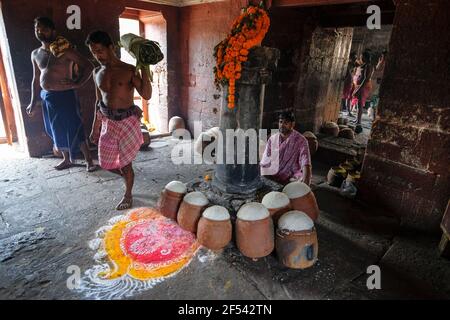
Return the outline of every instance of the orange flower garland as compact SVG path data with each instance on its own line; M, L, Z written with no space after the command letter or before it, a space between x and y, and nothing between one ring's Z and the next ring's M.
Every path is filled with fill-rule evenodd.
M243 9L241 14L233 23L230 34L214 48L214 56L216 59L216 67L214 68L215 78L215 83L218 88L220 83L224 84L228 83L228 108L233 109L235 106L235 81L241 78L242 65L248 58L249 50L254 47L260 45L266 34L270 25L270 20L266 11L262 8L254 6L249 6Z

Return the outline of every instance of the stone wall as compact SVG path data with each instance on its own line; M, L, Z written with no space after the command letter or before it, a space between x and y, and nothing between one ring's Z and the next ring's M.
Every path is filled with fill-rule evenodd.
M307 55L302 59L300 77L298 84L296 95L296 112L297 118L301 121L300 130L309 130L317 133L320 129L323 123L327 121L336 121L338 117L341 103L342 87L349 55L352 38L352 28L340 28L336 29L319 27L314 31Z
M218 125L222 91L216 90L214 83L214 76L213 69L215 65L215 60L213 56L213 49L219 42L225 38L231 27L232 22L240 13L241 8L245 6L248 1L240 0L232 0L222 2L210 3L180 8L180 75L180 96L181 116L187 120L188 127L192 132L194 122L201 121L204 130Z
M12 60L20 101L29 152L31 156L39 156L51 151L51 141L46 135L43 128L42 115L40 111L32 118L26 116L25 109L30 100L30 92L32 77L32 65L30 59L31 51L41 45L34 37L33 19L38 16L48 16L54 20L58 32L69 39L83 55L92 58L84 42L89 32L99 29L109 32L115 42L119 40L119 17L126 7L162 12L167 23L168 65L169 96L168 103L169 115L177 113L178 88L175 70L177 66L178 36L178 8L160 5L134 0L115 1L99 0L79 0L75 2L81 8L81 30L68 30L66 26L66 20L69 15L66 12L68 6L72 5L74 1L64 0L36 1L32 2L23 0L4 0L1 5L11 52ZM78 90L81 106L81 111L86 134L90 132L92 122L95 99L94 83L90 80L84 87Z
M333 28L322 28L318 26L318 17L317 10L310 8L297 9L273 8L270 12L272 21L270 29L263 44L268 46L275 47L281 50L281 58L271 84L267 87L263 125L267 128L277 127L277 121L276 114L284 110L294 111L297 119L297 128L301 131L309 130L318 132L324 121L336 121L339 112L341 91L352 38L352 28Z
M383 205L401 218L403 225L430 231L437 231L450 194L450 93L448 67L450 63L448 51L450 38L441 36L450 29L450 2L443 0L398 0L383 82L380 91L379 117L374 123L363 166L360 196L370 202Z
M356 52L358 55L362 54L365 49L369 49L377 56L383 52L383 50L387 50L389 44L390 38L392 31L392 25L382 25L380 30L370 30L365 27L358 27L354 28L352 44L351 52L352 51Z

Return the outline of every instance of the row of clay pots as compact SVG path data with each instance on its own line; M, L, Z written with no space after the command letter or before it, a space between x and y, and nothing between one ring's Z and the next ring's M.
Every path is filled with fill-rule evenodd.
M355 160L347 161L343 163L338 166L331 167L327 175L327 181L330 186L340 187L343 181L347 179L350 182L354 182L358 181L360 176L359 172L361 164Z
M161 214L169 218L177 221L180 227L189 232L196 233L198 242L204 246L212 250L219 250L225 247L231 241L232 235L232 228L229 214L226 208L219 206L212 206L208 208L208 199L200 192L193 192L186 194L187 190L185 185L181 182L177 181L171 181L164 189L161 194L158 205Z
M337 123L329 121L330 122L325 122L322 127L322 132L325 134L336 137L340 137L352 140L355 138L355 134L353 130L349 127L348 126L346 122L343 118L339 118Z
M274 220L277 225L287 213L294 213L303 215L303 220L308 220L307 225L314 225L313 220L317 219L319 211L314 195L308 186L300 182L293 182L286 186L283 193L279 192L273 192L266 195L263 200L263 204L255 202L244 204L237 213L236 228L236 240L238 248L244 256L255 259L267 256L277 247L278 256L283 264L291 268L304 268L315 262L314 257L317 257L317 245L312 249L303 249L307 246L311 246L310 239L317 237L313 228L300 229L289 225L289 219L281 224L286 226L278 228L276 239L274 233ZM197 234L199 243L212 250L219 250L226 246L231 240L232 234L232 227L229 213L224 207L218 206L207 207L208 201L201 192L193 192L186 194L186 188L183 183L175 181L168 184L161 194L159 205L160 213L167 217L176 220L183 229ZM292 243L299 243L294 246L292 248ZM292 240L299 238L297 242Z
M295 210L304 212L314 221L316 221L320 212L314 194L309 186L302 182L297 181L290 183L284 187L283 192L278 192L274 191L266 194L262 200L262 204L268 209L275 223L276 224L281 215L291 210Z
M313 265L317 258L317 237L314 227L314 222L318 217L319 211L315 197L308 185L301 182L292 182L285 187L282 192L271 192L265 195L261 204L254 202L246 204L239 209L236 222L236 238L238 248L244 256L255 259L268 256L275 248L281 263L290 268L302 269ZM276 226L276 237L274 232Z
M259 203L254 202L243 205L237 214L236 227L236 236L237 246L240 252L245 256L255 259L264 257L270 254L275 248L279 261L286 267L297 269L302 269L310 267L317 261L318 249L318 242L313 220L304 212L293 210L286 212L280 216L276 230L276 235L274 235L274 225L269 210Z

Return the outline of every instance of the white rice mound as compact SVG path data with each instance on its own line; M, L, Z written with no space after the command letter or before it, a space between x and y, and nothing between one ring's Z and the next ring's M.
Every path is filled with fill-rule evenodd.
M230 219L230 216L228 211L225 207L216 205L215 205L208 208L204 211L202 215L206 218L215 221L225 221Z
M288 184L284 187L283 192L284 193L290 198L288 199L293 199L305 196L306 195L310 192L311 192L311 188L307 185L304 183L299 181L295 181Z
M166 185L165 188L167 190L177 193L183 194L187 192L187 189L185 184L179 181L172 181Z
M237 214L237 218L247 221L255 221L262 220L270 216L270 214L268 210L263 204L255 202L249 202L251 203L244 204L239 210Z
M209 202L205 195L202 193L197 191L195 192L191 192L184 196L183 201L187 202L189 204L196 206L206 206L208 203Z
M282 230L293 231L293 232L300 231L305 231L310 230L314 227L314 223L312 219L305 213L301 211L293 210L282 215L282 216L278 221L278 228Z
M290 199L289 198L286 194L281 192L274 191L269 193L264 196L261 203L267 208L270 209L281 208L286 206L290 203Z

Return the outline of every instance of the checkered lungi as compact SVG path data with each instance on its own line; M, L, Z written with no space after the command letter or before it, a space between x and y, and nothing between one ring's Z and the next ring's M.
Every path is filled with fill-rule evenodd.
M112 120L103 115L100 115L102 120L102 127L99 139L98 150L99 163L101 167L107 170L120 169L126 166L134 160L143 142L143 138L138 117L134 115L119 121Z

